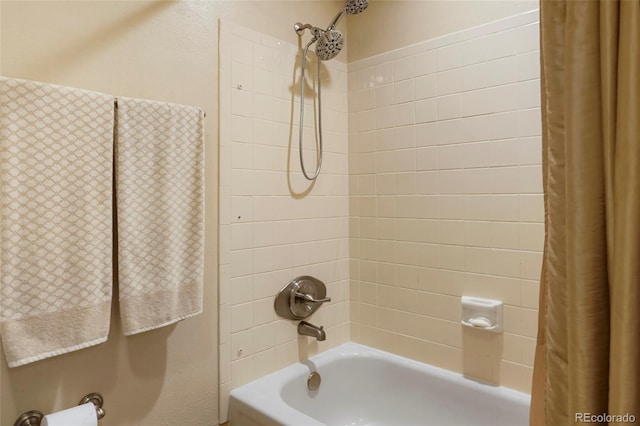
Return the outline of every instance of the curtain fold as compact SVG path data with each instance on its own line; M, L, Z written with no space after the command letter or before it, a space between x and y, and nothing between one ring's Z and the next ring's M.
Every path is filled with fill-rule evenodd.
M586 414L605 415L605 423L620 424L617 415L632 414L640 421L640 368L640 293L640 140L640 5L638 1L576 1L542 0L541 5L541 69L545 211L545 248L541 281L539 329L532 394L531 424L551 426L582 423Z

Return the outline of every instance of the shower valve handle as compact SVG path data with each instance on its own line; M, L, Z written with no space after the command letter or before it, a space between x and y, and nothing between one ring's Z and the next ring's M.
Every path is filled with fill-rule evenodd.
M309 294L301 293L296 291L295 296L295 297L303 299L307 302L312 303L321 303L330 302L331 298L329 297L325 297L320 299L316 299L312 296Z

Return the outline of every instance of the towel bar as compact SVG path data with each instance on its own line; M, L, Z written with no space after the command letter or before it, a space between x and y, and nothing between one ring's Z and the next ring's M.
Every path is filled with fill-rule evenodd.
M118 102L116 98L114 101L115 108L117 109L118 107ZM207 114L206 111L203 111L203 115L206 119Z
M42 420L45 414L37 410L32 410L22 414L15 422L13 426L40 426ZM77 405L82 405L89 402L93 403L95 407L98 420L102 419L106 413L102 406L104 401L102 396L98 393L91 393L84 396Z

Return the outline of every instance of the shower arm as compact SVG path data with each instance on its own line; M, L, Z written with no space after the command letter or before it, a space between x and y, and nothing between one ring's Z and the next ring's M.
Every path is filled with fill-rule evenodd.
M294 29L296 32L298 36L302 36L304 33L304 31L308 29L312 34L314 39L314 41L324 33L324 32L325 31L320 28L313 26L309 24L303 24L297 21L294 25Z
M334 29L341 20L346 13L345 7L338 12L329 25L326 30L326 31L330 31Z

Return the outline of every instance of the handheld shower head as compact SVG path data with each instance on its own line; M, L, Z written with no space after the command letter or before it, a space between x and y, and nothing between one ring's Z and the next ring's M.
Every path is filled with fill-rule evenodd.
M360 13L364 11L368 6L368 0L347 0L344 9L347 14L351 15Z
M339 30L326 30L318 38L315 51L319 60L326 61L331 60L340 53L344 43L344 36Z
M341 9L331 22L327 28L327 31L333 30L340 21L345 14L354 15L363 12L368 6L368 0L346 0L345 6Z

